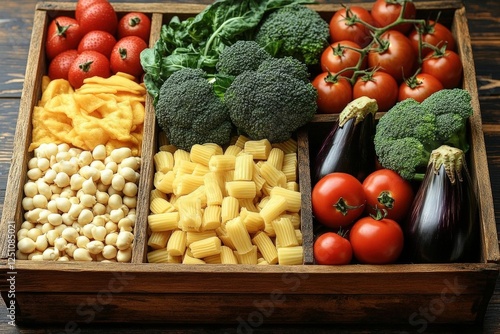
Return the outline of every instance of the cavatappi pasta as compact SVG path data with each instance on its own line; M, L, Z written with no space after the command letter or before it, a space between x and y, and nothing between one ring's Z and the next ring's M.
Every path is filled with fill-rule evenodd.
M148 263L212 264L283 265L303 264L302 238L300 223L301 197L297 180L297 142L291 139L284 143L272 144L267 140L255 141L243 136L237 136L226 149L211 143L193 146L190 152L176 149L164 139L160 146L160 151L154 155L155 173L148 220Z

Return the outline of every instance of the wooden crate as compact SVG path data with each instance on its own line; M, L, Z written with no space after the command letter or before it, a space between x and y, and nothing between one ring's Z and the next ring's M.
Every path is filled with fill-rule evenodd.
M309 142L315 134L315 127L328 125L337 119L331 115L317 115L308 127L298 133L300 184L303 193L302 214L305 251L304 266L186 265L146 264L146 239L149 192L152 187L153 170L152 157L156 150L155 140L157 133L153 111L148 97L142 155L143 161L132 263L71 263L22 261L9 258L13 238L22 221L22 191L29 157L27 149L31 139L31 113L41 94L41 79L47 68L44 52L45 35L39 32L45 31L50 19L57 15L74 11L74 3L39 2L35 11L34 24L17 126L12 160L0 228L0 289L10 314L14 314L17 322L61 322L74 329L77 323L112 322L228 323L253 329L260 323L340 323L378 322L408 324L420 330L426 323L481 323L492 295L499 270L499 254L492 197L482 130L473 59L464 7L459 0L442 1L438 8L436 2L417 1L419 13L442 11L442 16L452 28L464 66L463 87L472 93L474 113L470 120L471 153L469 166L481 205L480 225L481 231L480 260L476 263L432 264L350 265L338 267L312 265L312 217L310 201ZM140 11L152 15L151 45L158 38L161 26L173 15L190 16L202 11L204 5L178 4L120 4L115 5L117 12ZM312 5L326 20L341 6L333 4ZM11 304L11 293L15 293L15 303ZM370 8L371 3L362 3L363 7Z

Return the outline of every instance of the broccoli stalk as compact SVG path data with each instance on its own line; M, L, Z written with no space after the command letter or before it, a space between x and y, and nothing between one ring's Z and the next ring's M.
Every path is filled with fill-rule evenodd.
M444 89L433 94L421 103L411 99L406 99L398 103L379 119L374 139L375 151L381 165L398 172L404 179L422 181L432 151L444 144L458 148L466 152L468 148L466 123L468 118L473 112L470 94L464 89Z

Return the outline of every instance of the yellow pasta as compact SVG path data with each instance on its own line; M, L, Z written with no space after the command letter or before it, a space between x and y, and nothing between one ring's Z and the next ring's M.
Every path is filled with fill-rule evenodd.
M240 211L238 199L235 199L237 198L230 196L226 196L228 197L224 197L222 202L221 209L221 222L224 223L238 216L239 214L239 209Z
M282 169L281 169L284 174L285 174L287 181L288 182L296 182L297 180L297 169L298 161L297 154L293 153L287 153L289 154L285 154Z
M185 174L178 177L174 180L179 182L173 182L173 193L178 196L183 195L189 194L204 184L204 176L197 176L189 174Z
M242 153L242 147L240 147L236 145L229 145L224 152L225 155L232 155L237 156L241 151Z
M283 166L284 156L284 152L279 148L272 148L269 154L267 161L269 163L276 168L276 169L281 170Z
M166 249L172 256L183 256L186 250L186 232L180 230L176 230L174 231L173 231L168 241Z
M251 250L249 252L242 254L237 251L234 251L234 254L237 259L239 264L256 265L258 256L257 255L257 246L253 245Z
M150 203L150 211L155 214L163 213L167 212L171 212L175 210L175 207L168 201L164 198L159 197L152 199Z
M190 153L187 151L181 149L177 149L174 153L174 167L181 161L190 161Z
M263 230L265 226L264 221L262 217L258 212L254 212L250 211L243 207L240 211L240 217L245 227L249 233L255 233L260 230Z
M238 136L236 141L235 141L234 145L241 148L242 149L244 149L245 145L246 142L250 140L250 139L245 136L241 135L239 136Z
M201 185L193 191L185 195L180 196L179 195L178 200L190 199L188 200L200 200L201 204L201 207L204 208L207 206L207 202L206 189L204 185Z
M222 263L221 258L220 252L219 254L212 255L204 258L202 259L205 263L210 264L220 264Z
M167 212L163 213L157 214L152 214L148 215L148 225L152 232L156 232L169 231L176 229L178 226L179 216L179 212Z
M301 246L296 246L294 247L284 247L280 248L277 250L278 254L278 263L281 265L299 265L303 264L303 247Z
M158 249L147 253L147 259L149 263L168 263L171 256L165 247L164 249Z
M290 247L299 245L296 235L295 230L290 219L281 217L272 221L272 225L276 235L276 243L280 245L280 247Z
M254 198L240 198L238 199L240 206L240 208L245 208L249 211L255 212L259 212L260 210L260 208L259 210L254 202Z
M220 154L222 155L214 155L210 158L208 166L210 170L211 171L216 172L220 172L225 171L234 170L235 166L236 157L232 155L226 155Z
M194 257L199 259L213 255L220 254L221 248L221 241L217 236L211 237L192 242L189 246L191 252Z
M234 175L233 179L236 181L249 181L253 179L253 175L254 165L253 156L250 154L244 154L237 156L235 160Z
M177 149L174 145L168 144L163 145L159 146L159 151L164 151L169 152L173 154Z
M255 160L267 160L270 152L272 148L271 144L268 139L263 139L261 140L249 140L245 142L244 147L244 151L249 154L252 154Z
M293 181L288 181L286 184L286 189L299 192L300 191L299 184L297 182Z
M154 249L162 249L166 247L169 238L171 234L171 231L165 231L161 232L152 232L148 239L148 246Z
M254 162L253 170L253 174L252 181L254 181L256 188L257 191L261 191L261 190L266 182L266 181L262 176L260 172L260 168Z
M274 244L271 239L267 234L262 232L257 232L252 239L253 244L257 246L258 249L268 264L276 264L278 261L278 255L277 250Z
M204 209L203 216L202 226L201 230L204 231L210 230L214 230L220 227L221 223L221 206L217 205L209 205Z
M211 157L216 154L217 150L216 146L206 145L196 144L191 147L190 154L190 160L193 162L207 166Z
M258 258L257 263L257 265L269 265L269 263L263 258Z
M178 227L184 231L200 231L202 226L203 212L200 198L196 198L183 198L178 200L179 216L179 222Z
M215 155L219 155L224 153L223 150L223 148L219 145L215 143L205 143L202 145L212 147L215 149Z
M285 217L291 220L292 224L296 230L300 228L301 221L301 218L299 213L288 213L288 212L281 215L279 216L284 217Z
M196 164L195 168L193 170L192 175L197 176L203 176L206 174L210 172L210 171L208 167L201 164Z
M217 236L214 230L210 231L192 232L187 231L186 235L186 246L190 246L191 243L208 238L213 237L217 237Z
M266 181L269 186L273 187L277 186L281 187L285 187L287 181L286 176L282 171L277 169L274 166L267 162L265 162L261 165L260 170L260 172L262 176Z
M228 195L239 199L243 198L252 199L256 197L257 190L254 181L230 181L226 183L226 190Z
M214 172L209 172L204 177L204 182L207 200L207 205L222 205L223 194L219 183L217 174Z
M301 208L301 193L283 188L279 187L273 187L273 189L271 189L270 194L271 198L274 196L278 195L283 196L286 200L286 211L291 212L299 212Z
M224 264L238 264L238 261L233 251L234 250L229 247L225 246L221 246L221 251L220 255L221 263Z
M156 188L152 190L151 189L150 196L150 200L153 200L157 198L161 198L167 200L167 197L165 193Z
M251 251L253 247L250 236L239 216L235 218L230 220L226 223L226 231L227 235L232 241L235 247L237 252L241 254L244 254Z
M165 173L171 170L173 170L174 162L174 158L172 153L165 151L158 151L154 156L155 171Z
M302 246L303 241L303 237L302 233L300 229L295 229L295 233L297 240L300 246L301 244Z
M285 197L277 195L270 197L270 198L262 209L261 208L260 214L263 218L266 223L270 223L286 210L287 203Z
M166 194L170 194L173 193L173 185L175 177L175 173L172 171L168 171L167 173L163 174L155 173L155 177L157 175L161 175L158 180L155 184L155 188Z
M273 145L272 146L280 149L286 154L290 153L294 153L297 152L298 145L296 140L292 138L291 138L284 142L271 144Z
M191 256L187 254L185 254L182 261L183 264L205 264L205 261L201 260L203 259L198 259Z
M175 172L177 177L178 177L185 174L192 174L197 165L197 164L188 160L175 160L174 167L173 171Z

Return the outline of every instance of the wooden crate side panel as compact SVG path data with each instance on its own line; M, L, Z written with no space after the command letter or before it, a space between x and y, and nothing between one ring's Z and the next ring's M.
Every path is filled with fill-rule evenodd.
M108 291L91 294L57 293L59 294L35 293L21 293L17 294L19 322L44 323L62 322L71 325L105 322L150 323L201 323L224 324L254 328L263 324L326 323L388 323L408 324L417 329L422 329L427 323L457 323L470 324L478 321L477 306L484 297L480 295L444 295L440 294L416 295L372 295L368 294L348 295L336 294L300 295L289 295L276 290L266 294L171 294L167 293L149 294L113 294Z
M475 113L470 118L470 129L471 145L470 150L472 166L470 168L472 172L473 182L477 186L476 191L480 205L481 239L483 243L482 248L482 262L498 262L500 258L491 186L487 160L487 155L485 145L477 86L475 68L467 21L465 13L465 8L456 9L453 25L453 32L457 41L458 52L462 61L464 74L463 88L469 91L472 98L471 102Z
M269 293L275 289L279 289L295 294L433 294L452 289L460 290L460 294L474 294L491 295L498 275L498 268L495 264L482 265L450 265L446 266L418 265L374 266L367 265L347 266L343 269L316 265L281 268L277 266L267 268L239 265L209 265L205 266L124 264L120 266L111 266L104 270L95 265L94 268L57 266L24 266L16 265L16 290L20 292L39 292L50 291L54 293L63 292L87 293L109 288L118 284L122 286L124 292L142 293L174 292L179 294L190 293ZM0 290L7 291L9 287L10 270L5 269L0 272Z
M40 34L39 31L44 31L48 24L47 14L43 11L35 11L33 25L33 32L31 38L22 93L21 96L18 116L13 146L13 154L5 193L8 194L4 200L0 229L3 233L0 234L0 258L7 258L8 254L8 225L14 221L16 225L16 231L19 229L23 218L21 204L28 163L28 148L31 141L31 131L32 127L31 120L32 111L38 100L41 92L42 77L46 69L45 62L45 57L43 45L45 45L45 34Z

